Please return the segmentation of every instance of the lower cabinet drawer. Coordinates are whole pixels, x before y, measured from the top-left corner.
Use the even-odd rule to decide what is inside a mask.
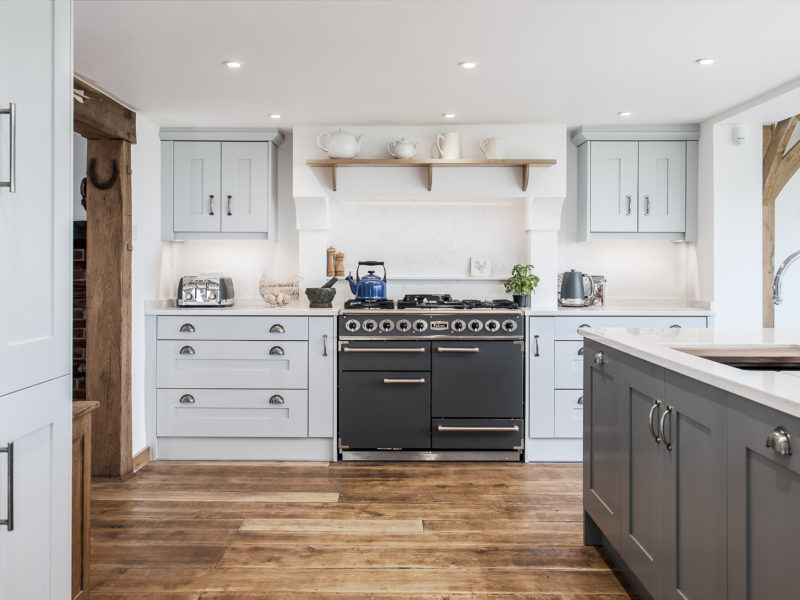
[[[291,341],[287,342],[255,341],[198,341],[158,340],[157,345],[157,388],[203,388],[306,389],[308,376],[308,342]]]
[[[216,316],[159,316],[157,323],[157,339],[194,340],[288,340],[301,341],[308,339],[308,319],[304,317],[266,316],[234,316],[230,315]]]
[[[557,389],[578,389],[583,387],[583,355],[581,350],[583,347],[583,341],[556,341],[554,353],[554,387]]]
[[[556,438],[582,438],[583,432],[583,392],[580,388],[576,390],[555,390],[554,422],[554,434]]]
[[[432,449],[475,450],[504,450],[517,449],[523,447],[524,428],[522,419],[433,419],[431,423],[432,441]]]
[[[158,389],[157,394],[157,436],[218,437],[307,437],[307,421],[308,411],[307,392],[299,390],[240,390],[218,389]]]

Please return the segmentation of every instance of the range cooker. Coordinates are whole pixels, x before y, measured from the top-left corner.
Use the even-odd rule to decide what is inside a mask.
[[[342,460],[491,460],[518,461],[522,459],[524,432],[524,326],[522,313],[512,301],[453,300],[449,295],[414,295],[395,301],[348,301],[338,320],[338,446]]]

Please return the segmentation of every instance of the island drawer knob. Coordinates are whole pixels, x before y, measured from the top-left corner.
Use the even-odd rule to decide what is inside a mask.
[[[787,430],[782,427],[778,427],[769,434],[766,443],[766,447],[772,448],[778,455],[790,455],[792,454],[790,442],[790,435]]]

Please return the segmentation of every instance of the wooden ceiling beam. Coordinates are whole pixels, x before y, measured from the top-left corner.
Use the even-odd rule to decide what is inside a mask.
[[[73,102],[74,112],[74,131],[88,139],[121,139],[136,144],[136,114],[102,92],[74,77],[74,89],[79,92],[83,92],[83,103],[76,98]]]

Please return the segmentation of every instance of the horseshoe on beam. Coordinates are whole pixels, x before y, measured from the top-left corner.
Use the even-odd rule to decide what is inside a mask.
[[[112,160],[112,176],[105,182],[100,182],[95,171],[95,160],[93,157],[90,162],[88,174],[90,180],[93,186],[101,190],[106,190],[112,187],[116,181],[119,175],[118,166],[116,160]]]

